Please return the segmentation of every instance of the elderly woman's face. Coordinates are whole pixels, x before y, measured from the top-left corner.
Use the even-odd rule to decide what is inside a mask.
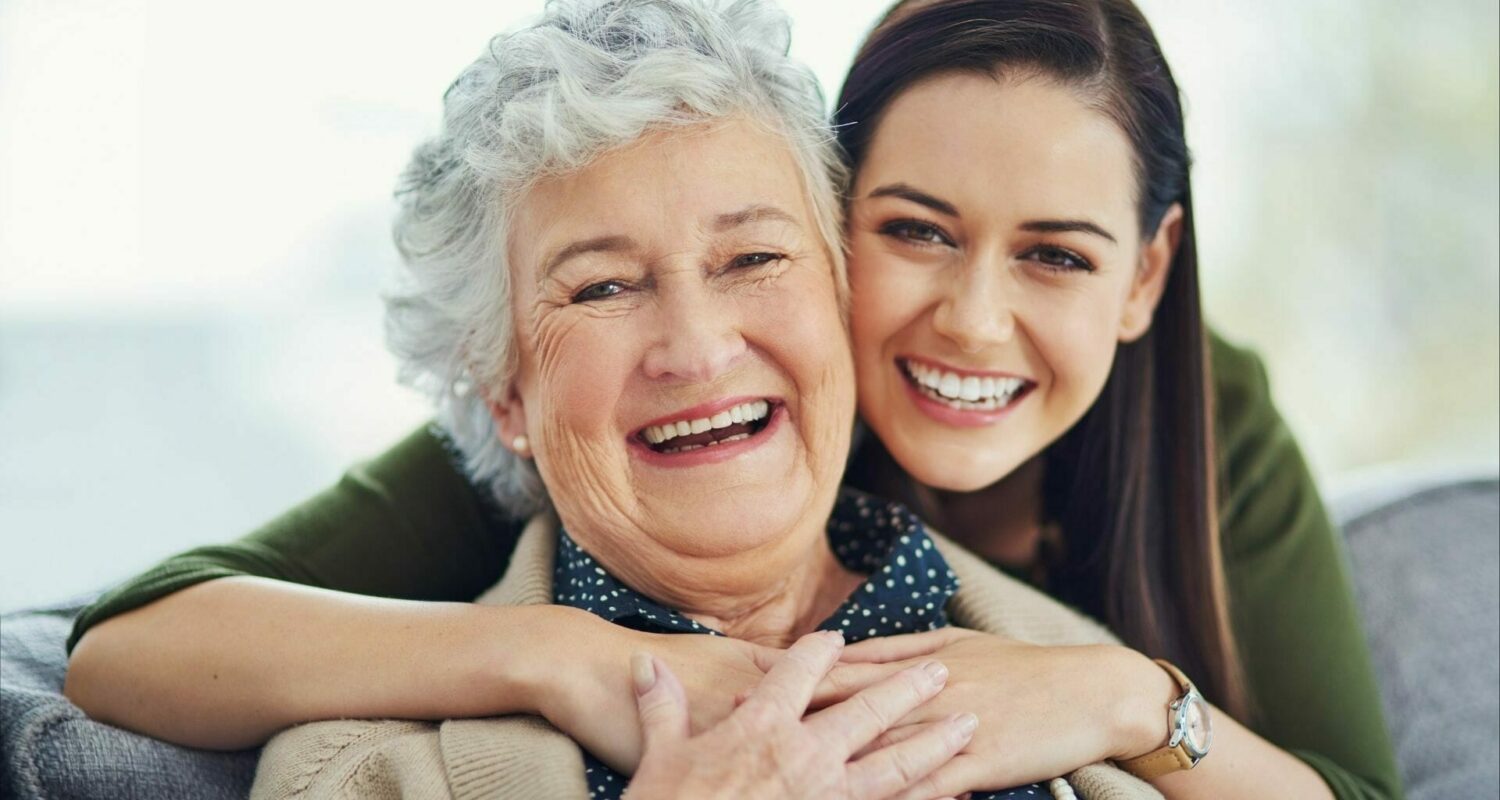
[[[524,431],[559,515],[581,545],[615,565],[663,547],[676,555],[710,559],[777,545],[789,530],[809,529],[819,537],[844,467],[854,408],[852,362],[830,262],[788,146],[780,138],[745,120],[733,119],[681,130],[653,133],[569,176],[544,181],[528,193],[513,219],[509,254],[520,368],[512,396],[501,407],[502,432]]]

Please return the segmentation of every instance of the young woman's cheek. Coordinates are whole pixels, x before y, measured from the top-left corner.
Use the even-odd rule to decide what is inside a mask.
[[[936,281],[941,270],[931,265],[917,264],[884,251],[878,247],[857,247],[852,250],[850,259],[851,311],[851,324],[856,361],[880,360],[883,351],[893,344],[889,339],[905,329],[935,302],[934,296],[940,289]]]
[[[1091,404],[1107,380],[1116,349],[1120,300],[1112,286],[1089,275],[1078,275],[1071,285],[1031,285],[1024,289],[1014,306],[1017,326],[1048,368],[1054,385],[1053,390]]]

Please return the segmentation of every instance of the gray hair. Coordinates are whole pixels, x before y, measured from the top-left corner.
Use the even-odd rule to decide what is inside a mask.
[[[833,268],[841,299],[847,297],[837,188],[846,176],[826,119],[821,91],[812,73],[789,58],[790,22],[769,0],[551,0],[535,24],[492,38],[485,52],[462,72],[445,94],[442,133],[417,147],[397,192],[401,207],[393,230],[404,264],[395,291],[386,298],[387,342],[400,361],[400,381],[433,397],[439,423],[458,450],[469,473],[510,515],[526,516],[546,506],[547,498],[533,463],[517,457],[501,442],[487,402],[510,384],[516,368],[506,255],[507,222],[516,204],[538,179],[578,171],[606,152],[636,140],[650,131],[742,114],[770,126],[792,149]]]

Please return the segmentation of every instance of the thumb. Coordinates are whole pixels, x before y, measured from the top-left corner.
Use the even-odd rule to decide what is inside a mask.
[[[679,680],[661,660],[642,651],[631,656],[631,668],[643,738],[643,752],[651,750],[659,744],[686,738],[689,732],[689,719],[685,693]]]

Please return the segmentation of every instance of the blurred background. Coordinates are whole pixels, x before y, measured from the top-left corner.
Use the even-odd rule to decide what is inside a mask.
[[[377,453],[427,419],[426,402],[394,384],[394,362],[382,347],[378,292],[396,259],[389,235],[394,181],[415,142],[437,130],[441,92],[494,33],[539,11],[541,1],[447,0],[418,4],[274,0],[229,6],[182,0],[0,0],[0,609],[55,600],[124,578],[177,549],[238,536],[329,483],[351,462]],[[1497,3],[1477,0],[1143,0],[1187,97],[1207,312],[1222,333],[1259,350],[1268,363],[1277,400],[1326,485],[1395,463],[1492,466],[1500,446],[1500,131],[1497,121]],[[882,0],[791,0],[797,55],[814,67],[832,99],[859,40],[886,5]]]

